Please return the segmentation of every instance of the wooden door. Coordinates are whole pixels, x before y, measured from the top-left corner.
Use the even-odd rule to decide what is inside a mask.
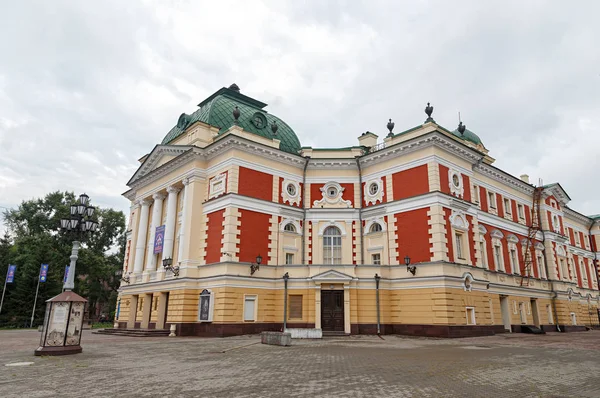
[[[344,291],[340,290],[334,290],[326,291],[321,290],[321,326],[323,331],[327,331],[344,332]]]

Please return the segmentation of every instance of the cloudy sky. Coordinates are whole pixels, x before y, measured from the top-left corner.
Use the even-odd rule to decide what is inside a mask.
[[[128,210],[128,201],[120,196],[140,157],[160,142],[182,112],[192,113],[198,103],[219,88],[236,82],[246,94],[270,104],[267,109],[293,126],[304,146],[344,146],[357,144],[356,137],[367,129],[384,137],[388,118],[393,118],[398,132],[424,122],[426,101],[435,105],[434,117],[439,124],[454,129],[460,112],[467,127],[480,136],[499,167],[515,175],[529,174],[533,181],[560,182],[572,198],[571,207],[585,214],[600,213],[600,158],[600,54],[598,50],[600,3],[596,1],[570,3],[559,1],[247,1],[49,1],[0,1],[0,207],[11,207],[54,190],[86,191],[98,205]]]

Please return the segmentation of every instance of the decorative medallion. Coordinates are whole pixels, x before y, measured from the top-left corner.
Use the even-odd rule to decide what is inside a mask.
[[[366,204],[375,204],[378,200],[381,204],[383,201],[384,193],[383,184],[383,180],[380,178],[376,179],[367,181],[364,187],[364,199]]]
[[[463,198],[464,194],[463,179],[461,174],[457,170],[449,169],[448,173],[448,177],[450,193]]]
[[[342,196],[345,189],[341,185],[336,182],[329,182],[319,189],[322,193],[322,200],[315,200],[313,204],[314,207],[325,207],[348,208],[352,208],[352,202],[348,200],[344,200]]]
[[[252,117],[252,123],[256,128],[261,129],[265,128],[267,125],[267,121],[266,117],[263,113],[259,112],[256,112]]]
[[[281,196],[284,203],[288,202],[291,205],[300,204],[301,199],[299,182],[284,179],[282,183],[282,189]]]

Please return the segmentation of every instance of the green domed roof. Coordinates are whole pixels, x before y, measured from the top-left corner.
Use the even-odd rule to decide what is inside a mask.
[[[275,138],[281,140],[280,149],[287,152],[296,154],[301,150],[301,145],[296,135],[289,125],[277,117],[263,110],[266,104],[241,94],[237,86],[233,85],[229,88],[223,88],[218,91],[199,104],[200,108],[190,115],[184,113],[180,116],[177,124],[169,132],[162,141],[161,144],[165,145],[181,135],[187,127],[197,121],[205,123],[219,128],[219,134],[226,132],[234,123],[233,111],[237,105],[240,112],[238,121],[240,127],[247,131],[269,139]],[[277,133],[273,134],[271,126],[275,122],[277,126]]]
[[[460,138],[473,143],[476,145],[483,145],[482,141],[481,140],[476,134],[469,130],[465,128],[465,130],[463,134],[460,133],[457,129],[453,131],[452,130],[452,134]]]

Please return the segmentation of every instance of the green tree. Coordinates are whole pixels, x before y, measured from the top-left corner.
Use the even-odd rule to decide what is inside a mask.
[[[14,284],[7,291],[3,310],[0,316],[0,324],[10,324],[17,327],[24,326],[30,319],[41,263],[49,264],[48,282],[40,283],[39,294],[35,312],[35,324],[42,324],[45,308],[45,301],[61,292],[63,283],[64,268],[69,262],[73,238],[59,232],[60,218],[69,218],[70,204],[75,202],[76,196],[71,192],[53,192],[40,199],[36,199],[22,202],[18,208],[9,210],[4,213],[8,233],[0,242],[0,258],[5,275],[5,268],[9,262],[18,266]],[[75,291],[88,299],[88,308],[92,317],[96,316],[96,309],[109,313],[116,303],[116,291],[120,283],[114,273],[122,265],[123,241],[125,226],[125,216],[120,210],[96,208],[96,217],[99,224],[98,231],[88,239],[83,241],[76,267]]]

